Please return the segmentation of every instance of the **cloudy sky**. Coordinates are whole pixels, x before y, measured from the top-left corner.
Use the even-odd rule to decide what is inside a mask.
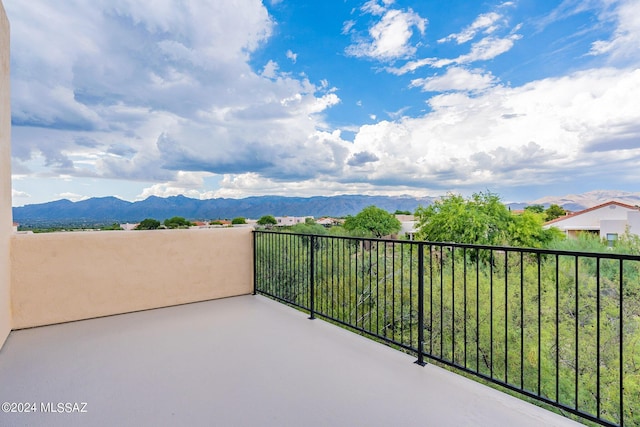
[[[73,200],[112,195],[127,200],[182,194],[192,198],[239,197],[271,194],[304,196],[350,194],[437,196],[451,191],[466,194],[488,190],[499,193],[505,201],[529,201],[545,195],[561,195],[600,189],[640,191],[640,0],[514,0],[510,1],[334,0],[2,0],[11,23],[13,198],[14,207],[64,198]]]

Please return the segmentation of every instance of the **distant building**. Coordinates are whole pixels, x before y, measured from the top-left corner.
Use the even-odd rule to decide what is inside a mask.
[[[289,216],[285,216],[283,217],[275,217],[275,218],[277,222],[276,226],[291,226],[302,223],[303,224],[305,223],[307,218],[312,219],[315,217],[311,216],[297,217]]]
[[[13,222],[13,232],[15,233],[19,232],[18,231],[19,224],[17,222]]]
[[[415,219],[415,215],[409,215],[399,214],[394,216],[401,222],[401,227],[400,234],[406,235],[409,240],[414,240],[415,234],[417,231],[415,227],[417,222]]]
[[[316,223],[325,227],[337,226],[342,224],[345,220],[328,217],[324,217],[317,220]]]
[[[634,206],[615,201],[611,201],[606,203],[561,217],[545,223],[544,228],[556,227],[563,231],[567,237],[571,237],[575,238],[580,232],[590,232],[598,235],[602,238],[611,242],[617,240],[618,237],[628,231],[631,234],[640,235],[640,210],[638,206]]]

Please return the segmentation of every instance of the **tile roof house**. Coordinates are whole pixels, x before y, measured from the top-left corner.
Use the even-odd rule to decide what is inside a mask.
[[[579,232],[585,232],[598,233],[601,238],[609,240],[616,240],[618,236],[628,232],[632,234],[640,235],[640,207],[634,206],[615,201],[611,201],[562,217],[557,218],[544,224],[544,228],[556,227],[563,231],[569,237],[576,237]]]

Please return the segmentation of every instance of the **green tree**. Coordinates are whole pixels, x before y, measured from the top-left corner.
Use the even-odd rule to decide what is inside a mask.
[[[194,224],[182,217],[174,216],[176,217],[168,218],[170,219],[165,219],[164,223],[165,227],[172,229],[179,228],[186,228]]]
[[[158,229],[161,225],[160,221],[151,218],[147,218],[140,222],[136,228],[136,230],[151,230]]]
[[[545,247],[551,242],[555,240],[560,240],[564,239],[564,234],[558,228],[552,227],[548,229],[543,229],[545,215],[541,212],[538,213],[530,209],[526,209],[521,215],[514,215],[509,226],[509,244],[513,246],[524,247],[541,248]]]
[[[545,210],[546,220],[546,221],[550,221],[559,217],[565,216],[567,212],[563,208],[556,204],[552,204]]]
[[[540,204],[533,204],[535,205],[526,206],[524,209],[525,211],[529,211],[535,213],[544,213],[544,206]]]
[[[345,221],[344,228],[353,234],[360,235],[372,235],[379,238],[380,237],[396,233],[401,230],[401,225],[400,221],[388,212],[375,206],[370,206],[365,208],[355,216],[348,216]]]
[[[513,217],[506,207],[500,200],[499,196],[490,192],[480,192],[472,195],[468,200],[459,195],[451,193],[427,207],[419,207],[416,211],[418,238],[431,241],[494,245],[500,245],[508,243],[508,231]]]
[[[237,218],[233,218],[231,222],[233,225],[246,224],[246,219],[243,217],[235,217]]]
[[[394,215],[411,215],[413,214],[409,211],[403,210],[396,210],[394,213]]]
[[[265,215],[260,218],[257,222],[258,225],[265,226],[269,226],[276,225],[277,221],[274,216],[270,215]]]
[[[295,233],[304,234],[323,235],[327,234],[326,228],[319,224],[306,222],[304,224],[300,223],[295,225],[291,227],[290,231]]]

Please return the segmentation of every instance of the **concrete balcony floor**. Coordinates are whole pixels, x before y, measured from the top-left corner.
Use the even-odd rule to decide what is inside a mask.
[[[414,358],[320,320],[309,321],[305,314],[261,296],[243,296],[12,332],[0,353],[0,402],[36,402],[38,413],[0,413],[0,425],[9,426],[383,426],[578,426],[575,422],[432,365],[421,367],[413,363]],[[59,403],[86,403],[86,413],[41,413],[41,403]]]

